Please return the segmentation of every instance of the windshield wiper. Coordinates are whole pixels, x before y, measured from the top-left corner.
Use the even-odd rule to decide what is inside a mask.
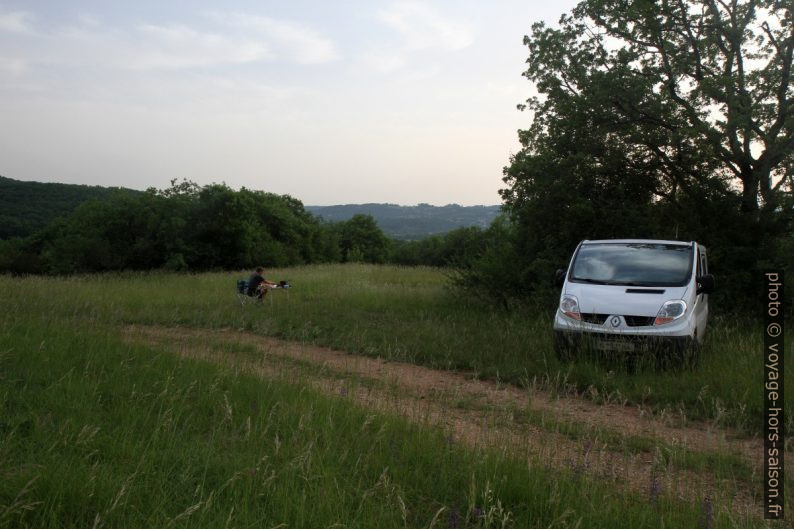
[[[613,284],[611,283],[606,281],[598,280],[590,278],[585,278],[573,277],[572,279],[576,281],[584,282],[594,284],[604,285]]]
[[[649,287],[656,286],[647,283],[628,281],[604,280],[598,280],[590,278],[585,278],[573,277],[572,279],[576,281],[584,282],[592,284],[607,285],[623,286],[642,287]]]

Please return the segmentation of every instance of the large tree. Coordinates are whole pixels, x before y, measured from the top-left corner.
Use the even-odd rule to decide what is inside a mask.
[[[529,99],[527,107],[535,113],[532,127],[521,133],[524,157],[542,155],[548,152],[548,141],[571,117],[602,132],[598,142],[621,146],[627,169],[655,174],[654,195],[674,202],[681,192],[694,197],[715,186],[740,189],[742,212],[774,211],[784,191],[794,188],[794,89],[792,85],[792,53],[794,49],[794,3],[776,0],[585,0],[560,21],[558,29],[536,24],[525,42],[530,52],[525,76],[535,83],[540,96]],[[521,174],[514,169],[506,174],[508,204],[520,200]]]
[[[794,90],[792,86],[792,54],[794,50],[794,3],[768,0],[584,0],[554,28],[538,22],[525,40],[529,53],[525,74],[538,93],[519,106],[532,112],[532,123],[518,134],[522,147],[505,170],[504,207],[511,220],[507,231],[511,244],[511,277],[493,283],[509,287],[508,295],[537,296],[555,268],[563,266],[577,242],[583,239],[626,237],[697,240],[708,245],[721,283],[733,286],[720,292],[750,292],[753,287],[752,269],[762,266],[788,266],[793,260],[791,237],[794,227]],[[484,267],[502,275],[500,267]]]

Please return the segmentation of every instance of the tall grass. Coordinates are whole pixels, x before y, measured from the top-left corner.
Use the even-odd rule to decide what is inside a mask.
[[[257,379],[213,365],[160,352],[156,347],[124,343],[113,335],[113,327],[96,322],[95,305],[72,299],[82,309],[70,322],[52,313],[24,314],[21,303],[0,325],[0,527],[62,528],[139,527],[378,527],[622,527],[634,529],[648,527],[751,527],[757,524],[715,513],[705,497],[691,506],[646,492],[622,493],[574,469],[558,473],[540,463],[506,457],[495,449],[469,450],[454,442],[442,430],[422,428],[391,417],[365,413],[343,397],[321,396],[297,384]],[[36,302],[56,310],[51,297],[35,296]]]
[[[54,279],[31,278],[23,279],[0,278],[0,302],[15,314],[105,325],[145,324],[244,329],[258,333],[332,347],[356,353],[415,363],[443,369],[466,370],[481,376],[525,385],[539,384],[557,391],[573,391],[601,400],[642,405],[651,410],[667,410],[684,419],[708,419],[753,433],[760,432],[762,417],[762,356],[761,326],[750,317],[745,321],[712,319],[707,341],[696,365],[661,371],[649,365],[628,371],[619,361],[608,363],[596,358],[581,358],[572,363],[560,363],[552,353],[551,311],[495,309],[477,295],[462,295],[448,289],[444,275],[435,269],[355,265],[328,265],[268,271],[271,278],[291,280],[292,290],[271,292],[263,304],[240,306],[234,295],[235,280],[246,272],[193,275],[146,274],[103,275]],[[794,365],[790,332],[784,369],[791,378]],[[794,406],[794,395],[786,394],[786,406]],[[792,415],[786,427],[792,432]]]

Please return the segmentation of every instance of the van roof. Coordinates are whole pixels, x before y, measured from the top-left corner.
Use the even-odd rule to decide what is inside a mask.
[[[689,246],[694,244],[694,241],[688,241],[661,240],[651,239],[608,239],[604,240],[586,240],[582,241],[582,244],[607,243],[639,244],[659,244],[674,245]]]

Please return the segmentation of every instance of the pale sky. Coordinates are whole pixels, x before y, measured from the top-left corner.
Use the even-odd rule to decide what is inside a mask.
[[[528,54],[521,41],[533,22],[543,20],[553,25],[576,1],[505,0],[496,2],[429,0],[267,1],[135,1],[77,0],[68,2],[0,0],[0,175],[20,180],[128,187],[138,189],[167,187],[171,179],[187,178],[202,185],[215,182],[294,196],[308,205],[374,202],[450,204],[498,204],[503,168],[519,147],[516,130],[527,127],[531,116],[515,108],[534,92],[522,75]]]

